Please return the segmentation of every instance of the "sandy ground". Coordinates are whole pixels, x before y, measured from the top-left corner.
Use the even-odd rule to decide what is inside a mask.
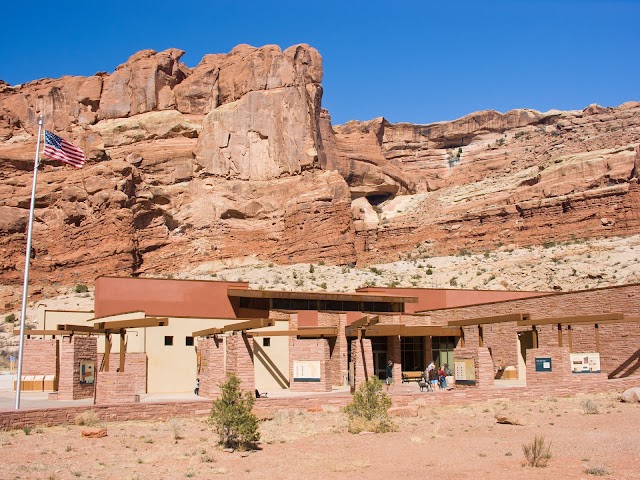
[[[28,435],[22,430],[0,433],[0,479],[176,479],[180,478],[289,479],[395,478],[486,479],[588,479],[601,472],[606,479],[640,479],[640,405],[621,404],[613,395],[593,395],[525,402],[486,402],[465,406],[440,407],[436,412],[420,405],[419,417],[397,418],[398,431],[384,434],[348,434],[344,415],[338,411],[311,412],[282,411],[260,424],[262,440],[257,451],[225,453],[216,444],[216,435],[202,419],[174,419],[164,422],[107,423],[108,437],[91,440],[80,436],[83,427],[74,425],[48,428],[33,428]],[[547,468],[524,467],[523,444],[532,441],[535,435],[543,435],[551,444],[552,457]],[[524,426],[496,424],[495,413],[505,413],[522,421]],[[598,414],[586,414],[583,403],[591,399],[597,406]]]

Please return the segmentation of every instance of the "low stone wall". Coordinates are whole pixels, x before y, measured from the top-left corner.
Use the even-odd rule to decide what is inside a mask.
[[[25,426],[50,426],[74,423],[78,414],[88,410],[94,411],[102,421],[154,420],[163,421],[173,417],[203,417],[209,415],[211,402],[206,400],[195,400],[187,402],[169,402],[122,404],[50,408],[0,412],[0,430],[19,429]],[[638,385],[638,379],[633,377],[612,380],[601,377],[586,381],[570,382],[566,385],[548,385],[533,387],[493,388],[456,388],[452,391],[431,393],[392,394],[393,406],[421,405],[425,408],[432,408],[442,405],[461,405],[490,400],[536,400],[554,396],[569,396],[579,394],[590,394],[612,392],[621,392],[630,387]],[[342,408],[351,402],[352,395],[341,392],[334,394],[270,399],[266,398],[257,399],[253,411],[260,416],[270,416],[281,410],[321,411],[328,408]]]

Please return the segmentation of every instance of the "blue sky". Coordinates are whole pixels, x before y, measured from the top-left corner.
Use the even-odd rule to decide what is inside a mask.
[[[214,1],[93,2],[72,0],[59,2],[54,10],[51,2],[4,2],[3,7],[3,39],[0,45],[0,78],[13,85],[39,78],[110,72],[135,52],[148,47],[160,51],[174,46],[187,52],[182,61],[193,68],[206,53],[225,53],[241,42],[253,45],[277,44],[284,48],[299,43],[308,43],[320,51],[324,63],[323,106],[329,110],[334,124],[383,116],[392,122],[426,123],[454,119],[477,110],[490,109],[505,111],[515,108],[553,109],[581,109],[593,102],[612,107],[629,100],[640,100],[640,0],[626,0],[392,1],[340,1],[296,2]]]

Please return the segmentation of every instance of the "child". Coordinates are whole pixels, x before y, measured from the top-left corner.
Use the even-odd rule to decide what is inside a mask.
[[[194,390],[194,394],[198,396],[199,396],[199,378],[197,378],[196,382],[196,386]]]

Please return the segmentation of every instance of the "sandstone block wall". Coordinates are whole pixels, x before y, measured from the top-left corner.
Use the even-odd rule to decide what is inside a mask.
[[[118,372],[114,371],[104,372],[99,372],[97,376],[96,389],[96,404],[112,404],[131,403],[135,402],[136,396],[136,384],[135,380],[136,374],[133,372],[127,372],[125,368],[125,372]]]
[[[469,319],[513,313],[529,313],[533,319],[549,318],[610,313],[623,313],[629,316],[640,316],[640,284],[622,286],[567,293],[488,304],[429,311],[432,318],[441,325],[446,325],[448,320]],[[637,340],[640,336],[640,322],[633,323],[611,323],[601,324],[599,338],[601,369],[612,377],[619,377],[640,374],[637,364],[640,352]],[[487,325],[483,327],[484,346],[489,347],[496,367],[500,364],[517,366],[517,332],[529,331],[532,327],[518,327],[514,321],[508,323]],[[571,351],[576,352],[592,352],[596,350],[595,335],[595,328],[593,324],[571,326]],[[558,346],[557,325],[545,325],[538,327],[538,338],[540,347]],[[474,347],[478,345],[478,327],[464,327],[465,346]],[[563,324],[562,338],[563,346],[569,346],[569,332]]]
[[[315,339],[303,339],[292,337],[290,344],[290,390],[301,392],[324,392],[331,391],[333,381],[330,348],[330,340],[321,338]],[[320,382],[298,381],[294,378],[294,361],[318,361],[320,364]]]
[[[347,346],[347,339],[345,335],[345,329],[347,322],[347,313],[325,312],[318,312],[318,327],[338,327],[338,337],[329,340],[330,354],[329,364],[331,377],[330,381],[331,385],[340,386],[344,384],[344,380],[348,372],[347,355],[348,357]]]
[[[255,377],[253,343],[252,338],[246,336],[241,334],[235,334],[225,338],[226,344],[226,374],[234,374],[241,380],[241,389],[253,392],[255,388]]]
[[[24,342],[22,372],[23,375],[57,375],[58,363],[58,339],[25,339]]]
[[[97,372],[98,367],[97,358],[97,338],[85,336],[65,336],[60,341],[60,372],[58,384],[58,398],[61,400],[73,400],[85,398],[90,398],[94,396],[94,384],[80,384],[80,360],[93,361]]]
[[[225,365],[225,349],[223,339],[214,337],[200,339],[198,343],[198,351],[200,362],[198,376],[200,383],[200,396],[211,397],[219,393],[218,385],[226,380]]]
[[[148,369],[147,356],[145,352],[127,352],[125,356],[125,372],[131,374],[135,394],[143,394],[147,393],[147,377]],[[116,372],[119,364],[118,354],[115,355],[111,354],[111,362],[115,362],[110,365],[110,371]],[[97,365],[102,365],[104,354],[100,353],[97,356]]]

